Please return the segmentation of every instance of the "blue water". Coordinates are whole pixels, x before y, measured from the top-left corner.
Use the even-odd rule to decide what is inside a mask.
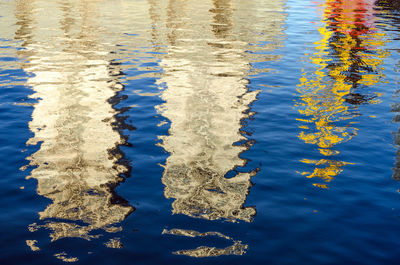
[[[0,0],[0,156],[2,175],[0,179],[1,231],[0,264],[127,264],[399,264],[400,230],[399,92],[400,88],[400,5],[398,1],[346,0],[305,1],[295,0],[245,1],[227,0],[199,1],[163,0],[86,1]]]

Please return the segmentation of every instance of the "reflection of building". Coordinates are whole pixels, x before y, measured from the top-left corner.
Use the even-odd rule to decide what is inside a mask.
[[[170,136],[163,138],[163,147],[172,154],[167,160],[163,177],[166,198],[175,198],[173,205],[173,212],[210,219],[224,218],[230,220],[240,219],[248,221],[255,212],[253,208],[242,207],[249,189],[251,173],[242,173],[230,179],[223,177],[227,172],[237,166],[243,165],[245,161],[239,158],[239,153],[245,150],[246,146],[233,146],[233,143],[246,139],[240,133],[241,119],[246,118],[245,112],[248,108],[248,104],[255,100],[256,92],[248,93],[246,86],[246,82],[243,78],[248,70],[248,64],[243,57],[244,51],[243,42],[227,41],[223,38],[213,37],[213,32],[206,32],[196,38],[197,29],[187,26],[194,33],[181,32],[177,30],[168,36],[171,46],[168,50],[168,54],[160,63],[164,71],[164,76],[160,81],[165,83],[168,88],[163,92],[162,97],[166,102],[163,106],[162,114],[171,121]],[[220,11],[214,16],[220,16],[225,21],[217,22],[210,28],[215,31],[215,35],[224,35],[231,25],[228,18],[224,18]],[[204,23],[205,17],[198,19],[198,27]],[[196,15],[208,15],[208,9],[204,9],[207,13],[200,12]],[[169,12],[176,14],[180,13],[174,10]],[[182,41],[181,38],[188,38],[188,41]],[[175,24],[179,23],[174,21],[168,23]]]
[[[367,103],[371,104],[377,102],[376,98],[358,93],[359,89],[377,84],[384,78],[381,65],[382,59],[386,54],[380,47],[384,44],[383,35],[374,25],[373,1],[361,0],[354,1],[346,0],[326,0],[323,25],[319,30],[322,38],[318,42],[315,53],[310,56],[310,60],[315,66],[315,70],[311,72],[304,71],[298,89],[301,99],[297,104],[299,111],[304,117],[299,120],[305,123],[299,128],[305,129],[300,133],[299,138],[310,144],[314,144],[318,147],[323,159],[317,160],[302,159],[302,162],[316,165],[314,172],[302,172],[309,178],[318,177],[328,182],[341,172],[343,167],[347,162],[331,159],[333,155],[340,153],[332,148],[336,145],[348,141],[356,134],[357,130],[349,120],[353,119],[356,115],[355,111],[356,105]],[[327,184],[313,184],[325,188]]]
[[[263,1],[246,2],[246,8],[241,1],[222,0],[206,1],[169,1],[165,6],[153,0],[151,9],[156,25],[153,34],[156,43],[166,46],[166,55],[161,57],[160,62],[164,72],[159,82],[165,84],[167,88],[162,93],[162,98],[166,102],[158,107],[163,116],[171,121],[169,135],[162,137],[162,147],[170,153],[165,165],[162,181],[165,186],[165,197],[173,199],[172,208],[173,213],[211,220],[221,219],[231,221],[250,221],[256,212],[254,208],[243,206],[251,185],[250,179],[257,171],[235,173],[230,177],[226,177],[228,172],[245,164],[245,160],[240,157],[240,153],[246,151],[250,143],[242,131],[242,121],[250,116],[249,106],[256,98],[258,91],[249,92],[247,86],[248,82],[245,78],[251,69],[250,64],[253,54],[245,52],[250,49],[249,42],[257,43],[262,40],[270,41],[278,37],[281,32],[284,19],[282,3],[278,1],[267,3]],[[245,247],[240,244],[225,249],[213,251],[214,255],[243,254]],[[193,256],[211,256],[207,246],[196,250],[179,251],[175,253]],[[252,17],[247,14],[252,5],[265,12]],[[276,40],[270,46],[265,45],[263,49],[267,50],[277,46]],[[264,60],[272,60],[277,57],[264,55]],[[176,229],[180,235],[187,235],[183,230]],[[272,11],[271,21],[267,11]]]
[[[25,10],[36,1],[28,1],[30,5],[17,5],[16,14],[20,28],[16,33],[16,39],[22,40],[25,49],[19,55],[27,60],[22,69],[32,75],[27,82],[34,92],[31,97],[38,100],[34,107],[29,127],[34,134],[27,144],[40,144],[39,150],[29,157],[30,165],[36,166],[29,177],[38,180],[37,193],[53,201],[40,214],[40,223],[30,226],[31,231],[44,227],[50,229],[52,241],[62,238],[77,237],[89,240],[101,236],[93,232],[97,229],[102,229],[108,232],[115,232],[121,229],[118,225],[134,208],[114,193],[113,188],[120,183],[128,172],[128,166],[121,163],[123,154],[118,147],[126,142],[118,129],[121,122],[117,117],[118,112],[111,103],[123,86],[118,82],[120,71],[118,64],[113,61],[116,55],[111,52],[114,46],[97,40],[101,30],[97,20],[96,1],[80,1],[78,6],[70,1],[55,3],[46,2],[44,12],[52,12],[51,18],[38,11]]]

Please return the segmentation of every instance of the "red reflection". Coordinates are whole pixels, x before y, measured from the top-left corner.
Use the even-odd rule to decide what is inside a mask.
[[[370,32],[371,28],[374,28],[375,17],[374,16],[374,0],[334,0],[332,1],[327,1],[326,14],[330,25],[335,32],[339,32],[347,35],[348,34],[352,36],[357,36],[368,33]]]

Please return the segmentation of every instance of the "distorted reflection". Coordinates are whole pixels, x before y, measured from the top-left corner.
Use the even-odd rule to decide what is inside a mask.
[[[32,12],[36,1],[19,1],[16,10],[19,28],[16,33],[16,39],[22,40],[24,49],[19,53],[26,61],[22,68],[31,75],[27,82],[34,92],[31,97],[37,99],[29,126],[34,135],[28,142],[29,146],[40,144],[39,150],[29,157],[30,165],[35,167],[28,178],[37,179],[37,193],[51,200],[46,209],[39,213],[40,219],[37,223],[30,225],[29,229],[33,232],[44,227],[51,231],[50,235],[52,242],[61,238],[77,237],[90,240],[101,236],[100,230],[112,233],[123,229],[117,224],[135,209],[115,193],[114,188],[128,175],[129,167],[122,162],[123,155],[119,147],[127,142],[121,132],[121,127],[125,122],[118,117],[119,112],[114,106],[118,101],[117,95],[124,87],[119,81],[121,73],[118,63],[114,62],[116,54],[111,52],[115,47],[111,44],[106,44],[99,41],[98,36],[102,32],[97,20],[96,1],[60,1],[56,3],[46,3],[46,10]],[[55,256],[65,261],[77,261],[75,257],[67,257],[63,251]],[[119,246],[117,238],[106,244],[112,247]],[[32,248],[37,241],[30,239],[29,244]],[[47,12],[51,12],[53,16],[46,16]]]
[[[358,115],[357,106],[361,104],[374,104],[379,102],[379,93],[370,95],[361,93],[361,89],[372,86],[384,80],[382,62],[387,53],[381,48],[385,42],[384,33],[375,26],[374,5],[372,0],[326,0],[324,7],[322,25],[319,29],[322,38],[316,43],[315,53],[308,55],[311,63],[315,66],[313,71],[304,70],[297,90],[300,94],[300,100],[296,103],[299,113],[304,116],[298,120],[304,123],[299,127],[304,130],[298,136],[306,143],[316,145],[322,158],[317,160],[309,159],[302,159],[303,163],[315,165],[314,172],[300,172],[308,178],[319,178],[325,182],[329,182],[342,171],[342,167],[351,162],[343,161],[331,157],[339,154],[339,151],[334,149],[336,145],[348,141],[358,133],[355,124],[352,120]],[[313,185],[323,188],[327,188],[327,184],[322,182]]]
[[[212,257],[224,255],[243,255],[249,246],[241,244],[241,241],[236,241],[229,237],[222,234],[218,232],[212,232],[200,233],[196,231],[192,230],[176,229],[172,229],[170,230],[164,229],[162,234],[168,234],[173,235],[190,237],[192,238],[197,237],[201,237],[214,236],[228,240],[233,241],[233,245],[223,248],[210,247],[206,246],[201,246],[195,249],[183,250],[179,250],[173,253],[179,255],[184,255],[192,257]]]
[[[157,107],[163,116],[171,122],[169,136],[163,136],[161,145],[170,155],[165,163],[162,181],[165,186],[164,197],[173,199],[172,208],[173,214],[182,214],[192,217],[210,220],[223,220],[233,222],[243,221],[250,222],[256,213],[255,207],[244,206],[251,184],[250,179],[256,174],[257,169],[245,172],[238,172],[234,169],[245,165],[246,161],[239,155],[250,147],[251,143],[243,130],[242,121],[253,115],[249,106],[256,98],[259,91],[248,91],[246,77],[251,69],[251,53],[245,52],[250,49],[250,42],[271,41],[270,46],[265,45],[263,50],[271,50],[279,45],[272,40],[280,35],[285,18],[282,12],[284,3],[280,1],[254,1],[246,7],[253,6],[258,8],[251,11],[240,7],[241,2],[228,0],[200,1],[169,1],[163,6],[159,2],[151,1],[154,24],[153,35],[156,43],[166,45],[166,55],[161,57],[160,64],[165,71],[159,81],[166,86],[161,96],[165,103]],[[223,255],[243,255],[247,246],[235,241],[232,246],[222,249],[202,246],[194,250],[179,250],[175,254],[197,257]],[[247,38],[249,32],[259,32],[259,38]],[[275,60],[276,56],[263,55],[264,60]],[[188,235],[179,229],[175,229],[173,234]],[[210,235],[203,233],[192,231],[197,235]],[[226,176],[228,172],[232,173],[231,177]],[[249,17],[247,12],[254,15]]]

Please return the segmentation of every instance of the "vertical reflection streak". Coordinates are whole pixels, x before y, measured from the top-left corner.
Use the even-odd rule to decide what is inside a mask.
[[[243,207],[250,185],[250,178],[256,172],[240,173],[229,179],[224,177],[226,173],[237,166],[244,165],[245,161],[238,156],[246,147],[232,145],[236,142],[247,139],[240,134],[240,120],[246,117],[244,113],[251,101],[255,100],[256,93],[248,93],[244,77],[249,65],[243,59],[244,49],[237,44],[224,38],[232,26],[229,22],[229,6],[219,7],[220,1],[214,1],[214,9],[210,12],[198,12],[206,9],[201,4],[197,7],[199,19],[202,24],[206,18],[212,27],[198,36],[193,35],[201,25],[188,18],[186,13],[181,11],[179,1],[170,1],[167,12],[168,44],[168,54],[160,63],[165,72],[161,80],[168,87],[161,95],[165,103],[162,107],[162,115],[172,121],[168,136],[163,138],[162,147],[170,153],[165,166],[162,181],[165,186],[165,197],[174,199],[172,205],[173,213],[212,220],[223,219],[231,221],[241,220],[250,221],[255,212],[253,207]],[[195,249],[175,251],[175,254],[197,257],[228,255],[243,255],[247,246],[235,240],[233,246],[221,249],[203,246]],[[187,236],[191,232],[180,229],[164,232],[177,235],[176,231]],[[191,2],[192,8],[197,5]]]
[[[330,158],[340,153],[333,147],[350,140],[357,134],[357,129],[351,120],[359,115],[356,111],[359,104],[374,104],[379,103],[378,94],[368,95],[360,94],[360,90],[378,83],[384,79],[383,70],[381,66],[383,58],[388,54],[379,47],[384,46],[384,34],[374,26],[374,4],[370,1],[327,0],[325,4],[325,8],[322,22],[323,26],[319,30],[322,38],[317,42],[316,51],[308,58],[315,66],[314,72],[304,71],[297,90],[301,100],[297,102],[298,111],[303,117],[297,120],[305,123],[299,127],[304,130],[298,136],[306,143],[316,145],[323,158],[319,160],[306,159],[300,160],[304,163],[316,165],[313,172],[301,172],[308,178],[317,178],[329,182],[342,171],[342,167],[351,163]],[[316,183],[312,184],[322,188],[327,188],[327,184]]]
[[[241,58],[242,49],[233,50],[227,45],[223,43],[224,39],[208,40],[213,36],[204,36],[207,40],[193,38],[188,44],[174,37],[176,31],[173,27],[170,39],[168,57],[162,60],[161,64],[165,72],[161,82],[165,82],[168,88],[164,91],[162,97],[166,102],[163,106],[163,115],[172,122],[169,136],[163,139],[163,148],[172,154],[167,159],[163,180],[165,187],[165,194],[167,198],[175,198],[173,205],[173,212],[214,220],[221,218],[232,220],[239,219],[249,221],[254,212],[253,208],[242,208],[250,183],[250,176],[254,173],[244,173],[230,179],[223,178],[225,174],[236,166],[244,165],[244,160],[239,158],[239,154],[247,148],[243,146],[233,146],[233,143],[246,139],[240,133],[240,120],[246,117],[243,113],[247,110],[247,105],[255,99],[255,93],[247,93],[246,82],[243,78],[248,66]],[[214,25],[213,29],[218,35],[218,26]],[[176,9],[170,13],[180,14]],[[244,98],[241,103],[237,101],[240,97]],[[208,42],[208,46],[203,46],[203,42]],[[234,65],[230,58],[234,58]],[[245,100],[246,95],[250,100]]]
[[[20,19],[21,28],[16,33],[16,39],[24,40],[27,50],[34,50],[34,53],[26,53],[24,70],[34,75],[27,80],[34,93],[31,97],[37,99],[29,126],[34,135],[26,144],[33,145],[41,144],[39,150],[27,158],[34,167],[29,177],[37,180],[37,194],[52,200],[45,210],[39,213],[40,220],[39,224],[33,224],[29,227],[32,232],[45,227],[50,230],[51,241],[66,238],[76,237],[90,240],[102,236],[96,230],[100,229],[112,233],[120,231],[118,224],[135,209],[115,193],[114,189],[128,174],[129,167],[121,162],[124,154],[119,150],[119,146],[127,144],[122,134],[118,118],[119,111],[114,107],[114,100],[123,87],[119,82],[120,72],[118,64],[114,62],[114,54],[109,52],[115,47],[98,41],[102,29],[98,22],[97,1],[81,1],[78,5],[69,1],[61,1],[48,7],[54,14],[53,19],[43,18],[38,10],[32,14],[36,17],[32,20]],[[16,14],[17,19],[24,17],[27,5],[21,5]],[[68,262],[63,252],[55,256]],[[25,34],[22,28],[31,28],[30,34]],[[47,24],[40,27],[34,27],[34,22]]]
[[[171,122],[168,136],[161,136],[161,146],[170,154],[165,163],[162,181],[165,187],[164,194],[166,198],[172,199],[172,213],[213,221],[220,220],[232,222],[251,222],[256,213],[255,207],[244,206],[251,184],[250,178],[256,175],[257,169],[241,172],[236,169],[245,165],[247,161],[239,155],[247,150],[252,144],[243,131],[243,121],[253,115],[249,106],[256,98],[259,91],[249,91],[247,76],[251,69],[251,60],[254,56],[247,52],[249,48],[248,20],[244,19],[235,7],[240,4],[230,0],[216,0],[203,2],[174,0],[168,2],[164,26],[157,20],[155,36],[166,35],[167,54],[161,58],[160,64],[164,72],[158,83],[166,85],[161,96],[165,103],[157,107],[160,113]],[[219,233],[224,238],[232,241],[233,245],[222,249],[203,246],[193,249],[176,251],[175,254],[197,257],[228,255],[244,255],[247,245]],[[174,229],[164,230],[163,234],[181,235],[191,237],[216,235],[217,231],[202,233],[193,230]],[[276,31],[281,32],[275,28],[262,36],[265,40]],[[151,10],[162,10],[162,8],[152,7]],[[227,173],[232,173],[232,177],[227,177]],[[279,1],[281,10],[283,4]]]

